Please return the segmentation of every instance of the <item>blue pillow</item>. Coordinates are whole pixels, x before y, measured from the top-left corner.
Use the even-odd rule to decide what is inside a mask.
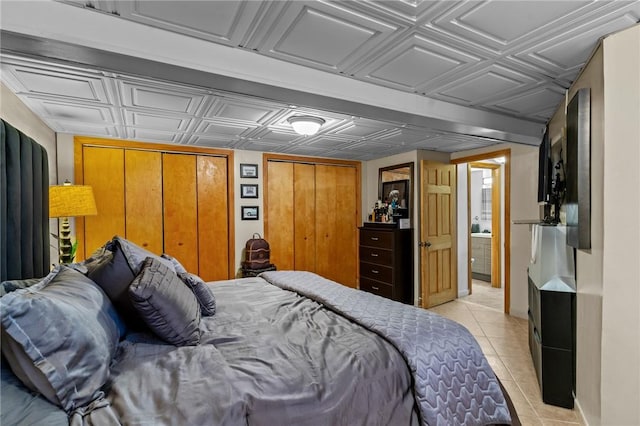
[[[162,262],[174,273],[174,268],[170,261],[161,258],[125,239],[115,235],[112,240],[108,242],[83,263],[88,270],[87,275],[102,288],[112,302],[123,319],[127,327],[138,330],[146,330],[146,325],[129,298],[128,289],[131,284],[142,268],[142,264],[147,257],[152,257]],[[122,334],[127,331],[123,329]]]
[[[0,298],[2,350],[11,368],[27,387],[44,395],[48,400],[69,412],[88,404],[100,395],[100,390],[109,377],[109,366],[119,339],[115,310],[105,293],[88,278],[79,272],[65,266],[59,266],[40,282],[28,288],[14,291]]]
[[[207,316],[213,316],[216,311],[216,302],[213,293],[203,280],[197,275],[189,273],[178,260],[165,253],[161,257],[172,262],[178,277],[191,289],[199,303],[202,315]]]

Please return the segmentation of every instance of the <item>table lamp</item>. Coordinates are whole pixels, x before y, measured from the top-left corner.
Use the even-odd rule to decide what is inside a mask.
[[[82,185],[72,185],[68,180],[62,185],[49,186],[49,218],[60,218],[59,241],[59,263],[66,264],[73,262],[72,246],[70,234],[69,217],[85,216],[98,214],[92,189],[90,186]]]

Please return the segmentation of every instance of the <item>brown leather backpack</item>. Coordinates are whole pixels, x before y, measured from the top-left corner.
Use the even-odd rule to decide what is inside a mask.
[[[255,233],[252,238],[247,241],[245,247],[245,260],[242,264],[243,269],[263,269],[271,267],[270,258],[270,249],[269,244],[266,240],[262,238],[260,234]]]

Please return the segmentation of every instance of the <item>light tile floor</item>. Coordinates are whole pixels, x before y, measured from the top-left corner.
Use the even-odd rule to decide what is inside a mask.
[[[461,298],[430,309],[465,326],[476,337],[490,364],[509,394],[523,425],[556,425],[585,424],[577,410],[571,410],[543,404],[528,346],[528,324],[526,320],[504,314],[501,310],[480,305]]]

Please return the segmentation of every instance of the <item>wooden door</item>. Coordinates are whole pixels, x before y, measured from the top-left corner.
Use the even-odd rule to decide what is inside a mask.
[[[347,286],[355,288],[357,277],[357,223],[355,202],[356,198],[356,175],[355,168],[316,164],[316,273],[324,277],[335,281]]]
[[[164,252],[176,258],[188,271],[193,272],[199,271],[198,266],[198,216],[196,170],[196,156],[188,154],[175,154],[163,153],[163,181],[164,195],[163,205],[164,221]]]
[[[267,181],[265,195],[266,214],[265,219],[265,237],[268,241],[270,246],[270,260],[280,270],[291,270],[295,269],[294,249],[295,245],[294,230],[295,225],[294,216],[294,164],[288,162],[268,161],[267,166]]]
[[[455,220],[456,216],[456,166],[426,161],[421,161],[421,239],[420,243],[421,275],[421,286],[423,307],[429,308],[452,300],[457,297],[457,269]]]
[[[89,256],[98,248],[102,246],[116,235],[125,236],[125,229],[124,150],[120,148],[109,148],[86,146],[82,148],[84,161],[82,166],[83,178],[83,184],[92,186],[96,203],[97,215],[93,216],[86,216],[79,225],[84,226],[82,252],[77,255],[75,260],[80,260]]]
[[[163,213],[162,190],[162,158],[160,152],[136,150],[124,150],[125,174],[125,195],[126,239],[158,255],[163,253]]]
[[[311,271],[316,271],[316,217],[315,194],[315,166],[311,164],[296,163],[293,165],[294,171],[294,270]]]
[[[197,194],[198,260],[198,275],[206,281],[222,280],[230,278],[229,254],[228,243],[230,238],[229,229],[228,207],[229,205],[227,159],[222,157],[204,156],[199,155],[197,159]]]

